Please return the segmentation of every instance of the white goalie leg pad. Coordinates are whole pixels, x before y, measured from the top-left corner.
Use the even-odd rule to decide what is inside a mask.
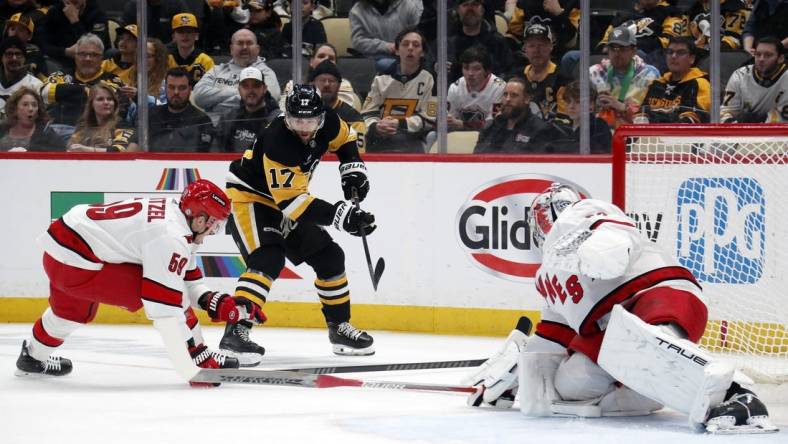
[[[723,401],[724,396],[732,381],[734,371],[731,367],[712,360],[710,355],[691,342],[677,337],[656,326],[649,325],[617,304],[612,311],[597,362],[605,370],[612,376],[635,391],[662,404],[689,415],[690,424],[696,425],[704,422],[709,408]]]
[[[555,375],[559,365],[566,357],[566,353],[556,353],[524,352],[520,355],[518,367],[519,371],[519,385],[517,397],[520,402],[520,411],[527,416],[549,416],[553,414],[552,403],[561,399],[555,388]]]

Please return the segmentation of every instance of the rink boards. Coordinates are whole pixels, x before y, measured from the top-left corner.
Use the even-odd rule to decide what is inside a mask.
[[[589,196],[609,200],[612,195],[610,156],[475,157],[471,156],[371,156],[366,156],[372,190],[362,207],[375,214],[380,228],[369,238],[372,257],[384,257],[387,265],[377,292],[372,289],[360,239],[329,229],[335,240],[344,248],[355,323],[364,328],[447,333],[498,334],[508,332],[523,312],[535,318],[542,303],[533,286],[533,275],[540,261],[532,249],[526,219],[533,196],[555,180],[573,183]],[[0,184],[3,190],[2,205],[6,212],[0,231],[4,247],[0,253],[0,322],[28,322],[35,319],[47,305],[48,284],[41,266],[41,249],[35,241],[51,222],[73,205],[84,203],[107,203],[134,197],[157,196],[177,197],[185,184],[200,177],[223,185],[231,156],[126,154],[84,156],[31,155],[25,156],[5,155],[0,165]],[[266,308],[271,325],[301,327],[324,325],[313,286],[314,274],[308,266],[288,264],[273,289]],[[236,279],[245,266],[229,233],[209,238],[197,257],[210,286],[231,293]],[[333,203],[342,198],[337,160],[330,158],[318,166],[309,189],[314,195]],[[99,311],[98,322],[145,322],[144,315],[105,307]]]

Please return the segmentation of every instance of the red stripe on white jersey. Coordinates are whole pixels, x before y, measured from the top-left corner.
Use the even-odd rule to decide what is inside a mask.
[[[601,331],[596,322],[599,319],[610,312],[615,304],[618,304],[630,298],[640,291],[650,288],[662,282],[672,280],[683,280],[690,281],[700,289],[700,285],[690,271],[685,268],[678,266],[669,266],[655,269],[636,277],[614,289],[598,302],[589,312],[581,324],[579,330],[579,334],[586,336]]]
[[[561,323],[543,320],[539,322],[536,328],[536,335],[567,348],[572,339],[576,336],[576,332],[569,326]]]
[[[203,276],[199,267],[195,267],[194,269],[190,270],[187,271],[184,278],[185,281],[194,281],[199,280],[203,278]]]
[[[60,218],[51,224],[47,232],[58,244],[74,252],[86,260],[91,262],[99,264],[103,262],[96,256],[91,248],[83,238],[74,230],[70,227]]]
[[[33,330],[33,336],[35,340],[49,347],[57,347],[63,344],[64,340],[54,337],[48,334],[44,328],[41,319],[38,319],[34,325]]]
[[[159,283],[144,277],[142,283],[142,299],[171,306],[178,307],[182,307],[182,292],[169,288]]]
[[[631,223],[623,221],[616,220],[610,219],[601,219],[596,221],[590,226],[590,230],[594,230],[604,223],[610,223],[622,225],[631,227],[635,227],[635,225]]]
[[[199,322],[199,321],[192,307],[190,307],[185,310],[186,323],[189,328],[190,329],[194,329],[195,327]]]

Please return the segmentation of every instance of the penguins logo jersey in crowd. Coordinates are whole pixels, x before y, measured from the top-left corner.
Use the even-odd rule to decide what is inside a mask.
[[[753,65],[748,65],[735,70],[727,84],[721,108],[721,122],[727,122],[736,121],[741,123],[776,122],[788,122],[788,68],[784,62],[769,77],[763,77],[756,72]]]

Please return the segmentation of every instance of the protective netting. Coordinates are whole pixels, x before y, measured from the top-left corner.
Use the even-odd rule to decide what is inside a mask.
[[[713,128],[694,128],[679,136],[648,135],[648,126],[644,126],[643,136],[626,136],[626,210],[650,238],[674,254],[682,265],[690,269],[702,284],[709,309],[709,323],[701,344],[716,355],[731,361],[758,382],[777,383],[788,382],[788,231],[788,133],[782,127],[782,136],[750,137],[744,131],[740,136],[716,137]]]

